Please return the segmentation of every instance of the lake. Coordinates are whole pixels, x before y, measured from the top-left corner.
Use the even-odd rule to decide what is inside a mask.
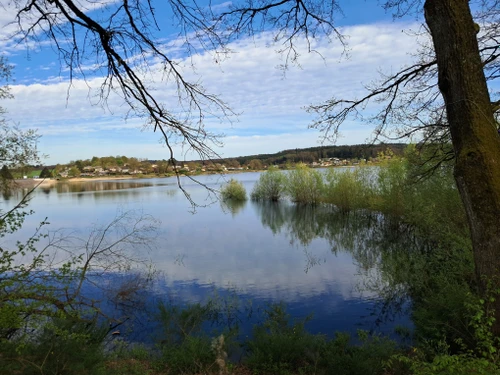
[[[34,231],[39,222],[47,217],[50,224],[47,228],[54,230],[61,228],[72,236],[84,238],[89,235],[92,225],[105,225],[113,220],[118,213],[133,210],[151,216],[159,221],[158,234],[150,239],[150,248],[142,250],[140,256],[155,268],[154,280],[140,293],[146,302],[142,313],[137,313],[135,323],[130,323],[127,335],[131,340],[145,340],[155,329],[151,312],[160,300],[183,304],[206,301],[216,295],[220,298],[236,298],[242,330],[245,334],[251,333],[251,325],[261,319],[263,309],[270,303],[284,303],[293,318],[302,318],[313,315],[306,327],[312,332],[333,336],[335,331],[355,332],[360,329],[392,335],[396,326],[411,327],[409,312],[411,304],[405,296],[404,286],[399,286],[397,302],[388,303],[380,291],[387,289],[390,278],[383,263],[388,251],[409,251],[417,245],[415,240],[393,232],[382,216],[358,214],[342,215],[330,207],[299,206],[287,201],[277,203],[248,201],[242,204],[226,206],[213,199],[204,187],[183,176],[182,185],[199,206],[193,214],[191,205],[177,185],[176,178],[118,180],[59,183],[51,187],[37,188],[28,207],[36,212],[28,218],[18,236],[25,237]],[[242,182],[249,194],[260,173],[242,173],[229,176]],[[218,189],[225,180],[220,176],[196,176],[198,181],[210,188]],[[1,202],[0,209],[4,210],[17,201],[15,196]],[[114,278],[127,278],[127,271],[114,273]],[[117,308],[110,303],[105,309]]]

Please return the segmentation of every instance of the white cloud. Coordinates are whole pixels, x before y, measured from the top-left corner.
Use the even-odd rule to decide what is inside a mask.
[[[184,75],[190,81],[200,81],[209,93],[220,95],[240,117],[232,124],[207,116],[206,125],[209,130],[226,133],[229,137],[225,141],[224,155],[231,156],[277,151],[283,149],[316,145],[320,133],[306,130],[313,117],[305,113],[304,107],[321,102],[331,97],[355,97],[363,92],[363,85],[377,79],[379,70],[391,71],[409,63],[417,46],[416,38],[400,31],[415,25],[392,23],[348,27],[343,30],[349,37],[349,58],[342,59],[342,47],[337,43],[330,44],[321,39],[314,40],[313,48],[320,53],[306,53],[306,46],[304,42],[297,44],[302,52],[300,59],[301,68],[292,67],[284,73],[275,67],[283,63],[283,57],[275,53],[270,35],[265,33],[252,38],[238,41],[229,47],[235,52],[220,64],[215,64],[210,54],[196,55],[179,63]],[[24,127],[36,127],[49,140],[45,143],[55,145],[59,136],[63,136],[69,141],[70,134],[75,134],[73,142],[79,144],[86,158],[92,156],[93,145],[83,143],[77,134],[84,132],[94,133],[114,131],[115,136],[108,139],[108,146],[120,154],[131,153],[123,137],[131,137],[130,128],[140,128],[142,123],[139,119],[132,119],[125,123],[123,119],[128,110],[119,95],[111,93],[106,106],[98,105],[98,90],[103,78],[93,78],[85,82],[75,78],[70,87],[67,80],[56,77],[39,83],[13,85],[12,89],[15,99],[3,104],[9,111],[9,116]],[[149,78],[155,81],[155,95],[157,99],[168,104],[175,111],[182,110],[177,104],[173,87],[161,81],[160,66],[152,66]],[[347,128],[343,130],[345,136],[339,143],[361,143],[370,135],[365,128]],[[140,136],[150,146],[133,148],[154,155],[166,152],[157,142],[157,135]],[[53,148],[44,152],[50,154],[54,161],[65,161],[65,154],[55,154]],[[159,157],[139,154],[135,156],[155,158]]]

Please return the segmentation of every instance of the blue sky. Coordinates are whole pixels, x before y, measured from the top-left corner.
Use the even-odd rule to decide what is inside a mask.
[[[233,53],[222,62],[216,63],[210,50],[189,58],[175,50],[177,59],[188,79],[202,83],[208,92],[218,95],[239,115],[222,122],[209,116],[204,124],[208,130],[226,135],[222,140],[224,147],[215,150],[225,157],[276,152],[284,149],[316,146],[320,144],[320,132],[307,127],[315,118],[304,110],[308,105],[317,104],[333,96],[351,97],[362,94],[364,86],[377,79],[380,71],[393,72],[413,60],[412,54],[417,48],[417,40],[408,30],[418,31],[419,23],[412,19],[394,21],[375,1],[356,0],[343,2],[344,15],[339,14],[336,23],[347,37],[349,53],[345,55],[340,44],[321,37],[314,40],[314,48],[322,54],[307,53],[304,42],[298,40],[297,47],[302,48],[298,66],[291,66],[285,75],[277,66],[283,63],[283,56],[275,52],[280,47],[272,42],[272,32],[264,32],[251,38],[241,38],[230,45]],[[78,76],[70,85],[67,67],[62,65],[53,49],[44,43],[31,46],[17,45],[7,38],[13,30],[14,10],[5,5],[4,11],[0,12],[0,49],[14,66],[14,82],[11,86],[15,98],[1,103],[8,111],[8,118],[26,129],[35,127],[42,136],[39,145],[40,152],[45,154],[44,164],[66,163],[72,160],[90,158],[94,156],[124,155],[150,159],[161,159],[170,157],[159,135],[144,127],[144,122],[137,118],[127,118],[127,109],[118,97],[111,95],[105,108],[96,104],[95,91],[102,79],[98,74],[89,75],[86,82]],[[372,127],[351,121],[343,127],[337,144],[363,143],[370,139]],[[157,8],[157,15],[165,24],[160,23],[161,32],[157,35],[165,42],[175,44],[177,33],[165,9]],[[172,105],[174,94],[158,79],[155,94],[162,101]],[[197,157],[178,146],[176,151],[178,159],[191,159]],[[152,65],[153,79],[156,67]]]

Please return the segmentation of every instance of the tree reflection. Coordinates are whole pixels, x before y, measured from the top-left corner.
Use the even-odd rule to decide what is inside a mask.
[[[286,202],[262,201],[252,201],[257,213],[260,217],[263,226],[270,228],[273,234],[277,234],[281,232],[282,228],[285,224],[289,216],[288,210],[289,208],[286,204]]]
[[[146,187],[154,186],[154,184],[148,182],[130,181],[117,180],[115,181],[96,181],[74,182],[60,182],[54,185],[54,189],[59,193],[77,193],[88,192],[111,191],[130,189],[136,189]]]
[[[290,237],[290,243],[303,246],[307,263],[305,273],[317,265],[326,262],[326,259],[313,255],[311,242],[318,238],[327,240],[331,247],[331,252],[337,254],[343,252],[349,253],[357,266],[361,279],[357,287],[359,291],[377,295],[380,300],[378,314],[381,321],[401,312],[405,306],[409,306],[409,297],[414,288],[415,272],[421,272],[420,278],[427,274],[425,256],[428,252],[429,245],[420,239],[412,228],[387,218],[380,214],[362,211],[343,213],[331,206],[294,205],[286,202],[253,202],[261,220],[263,226],[269,228],[274,234],[283,233]]]
[[[231,213],[232,217],[235,217],[245,206],[247,202],[244,200],[226,199],[228,200],[220,200],[220,205],[223,212],[229,211]]]

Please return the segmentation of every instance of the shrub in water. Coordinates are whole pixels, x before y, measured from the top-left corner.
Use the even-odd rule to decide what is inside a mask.
[[[308,168],[305,164],[301,163],[296,165],[295,169],[289,172],[286,177],[286,190],[293,202],[300,203],[305,203],[314,204],[319,203],[322,197],[323,187],[323,174],[317,170]]]
[[[284,193],[285,187],[285,178],[284,174],[275,167],[270,167],[267,171],[261,174],[252,191],[251,196],[252,200],[266,200],[277,201],[281,198]]]
[[[373,208],[384,213],[401,217],[405,212],[405,208],[408,192],[407,174],[408,166],[406,160],[392,156],[391,159],[386,159],[381,165],[378,171],[376,190],[376,198],[373,202]]]
[[[340,169],[329,169],[325,176],[326,182],[324,188],[324,202],[335,205],[343,212],[369,207],[369,202],[371,194],[373,190],[372,184],[373,178],[370,168],[362,168],[348,169],[342,168]]]
[[[232,200],[243,201],[247,199],[246,191],[242,183],[232,178],[227,184],[222,187],[220,193],[223,200]]]

